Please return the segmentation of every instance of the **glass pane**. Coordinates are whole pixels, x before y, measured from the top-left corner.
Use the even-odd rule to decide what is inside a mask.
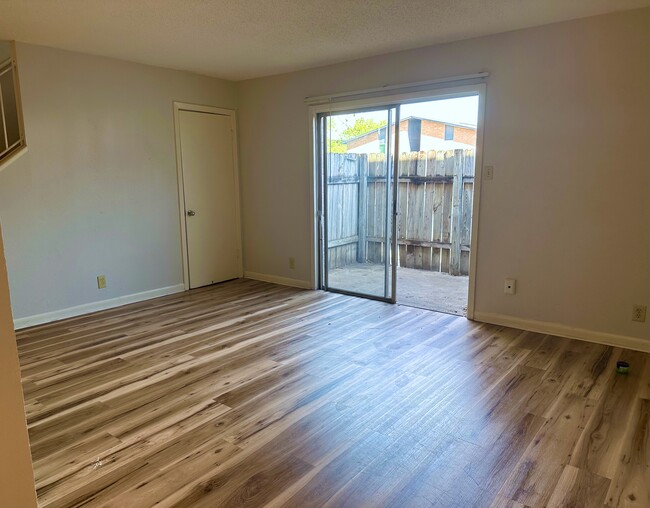
[[[356,112],[328,115],[324,124],[324,164],[326,169],[324,194],[327,284],[328,288],[383,298],[391,298],[392,292],[391,268],[390,264],[391,250],[392,166],[394,130],[386,128],[393,125],[395,111],[386,109],[372,111]]]
[[[471,227],[473,211],[474,173],[479,99],[477,95],[422,101],[402,105],[400,109],[399,175],[397,189],[399,197],[398,206],[397,257],[398,303],[459,315],[466,315],[468,302],[469,272],[471,245]]]

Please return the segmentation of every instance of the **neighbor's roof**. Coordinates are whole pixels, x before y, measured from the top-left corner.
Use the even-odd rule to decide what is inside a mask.
[[[464,128],[472,130],[476,130],[476,126],[474,125],[462,123],[456,123],[440,120],[429,118],[414,116],[410,116],[400,119],[400,124],[407,121],[412,119],[416,120],[420,120],[433,122],[451,126]],[[352,141],[360,139],[381,129],[386,126],[383,126],[376,129],[371,130],[364,133],[348,139],[345,142],[346,144]],[[394,121],[393,123],[390,125],[394,125]]]

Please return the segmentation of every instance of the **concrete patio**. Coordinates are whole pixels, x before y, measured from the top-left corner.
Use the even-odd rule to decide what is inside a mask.
[[[433,310],[463,316],[467,314],[468,276],[454,276],[444,273],[398,267],[397,271],[398,275],[397,303],[404,305]],[[383,296],[383,265],[377,264],[365,264],[359,263],[336,269],[331,270],[329,276],[329,287]]]

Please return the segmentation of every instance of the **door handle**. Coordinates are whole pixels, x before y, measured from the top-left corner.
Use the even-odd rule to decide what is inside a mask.
[[[192,217],[196,215],[196,212],[192,210],[188,210],[187,212],[187,216]]]

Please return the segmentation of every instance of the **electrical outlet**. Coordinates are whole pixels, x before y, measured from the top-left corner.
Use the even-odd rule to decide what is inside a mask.
[[[485,179],[488,180],[492,180],[494,176],[494,166],[488,165],[489,166],[485,166]]]
[[[516,279],[505,279],[504,284],[504,293],[513,295],[516,294]]]
[[[294,268],[295,270],[295,258],[289,258],[289,268],[293,270]]]
[[[647,308],[645,305],[633,305],[632,318],[633,321],[640,322],[645,322],[646,318],[646,314]]]
[[[106,276],[104,275],[98,275],[97,278],[97,283],[98,289],[105,289],[107,286],[106,280]]]

